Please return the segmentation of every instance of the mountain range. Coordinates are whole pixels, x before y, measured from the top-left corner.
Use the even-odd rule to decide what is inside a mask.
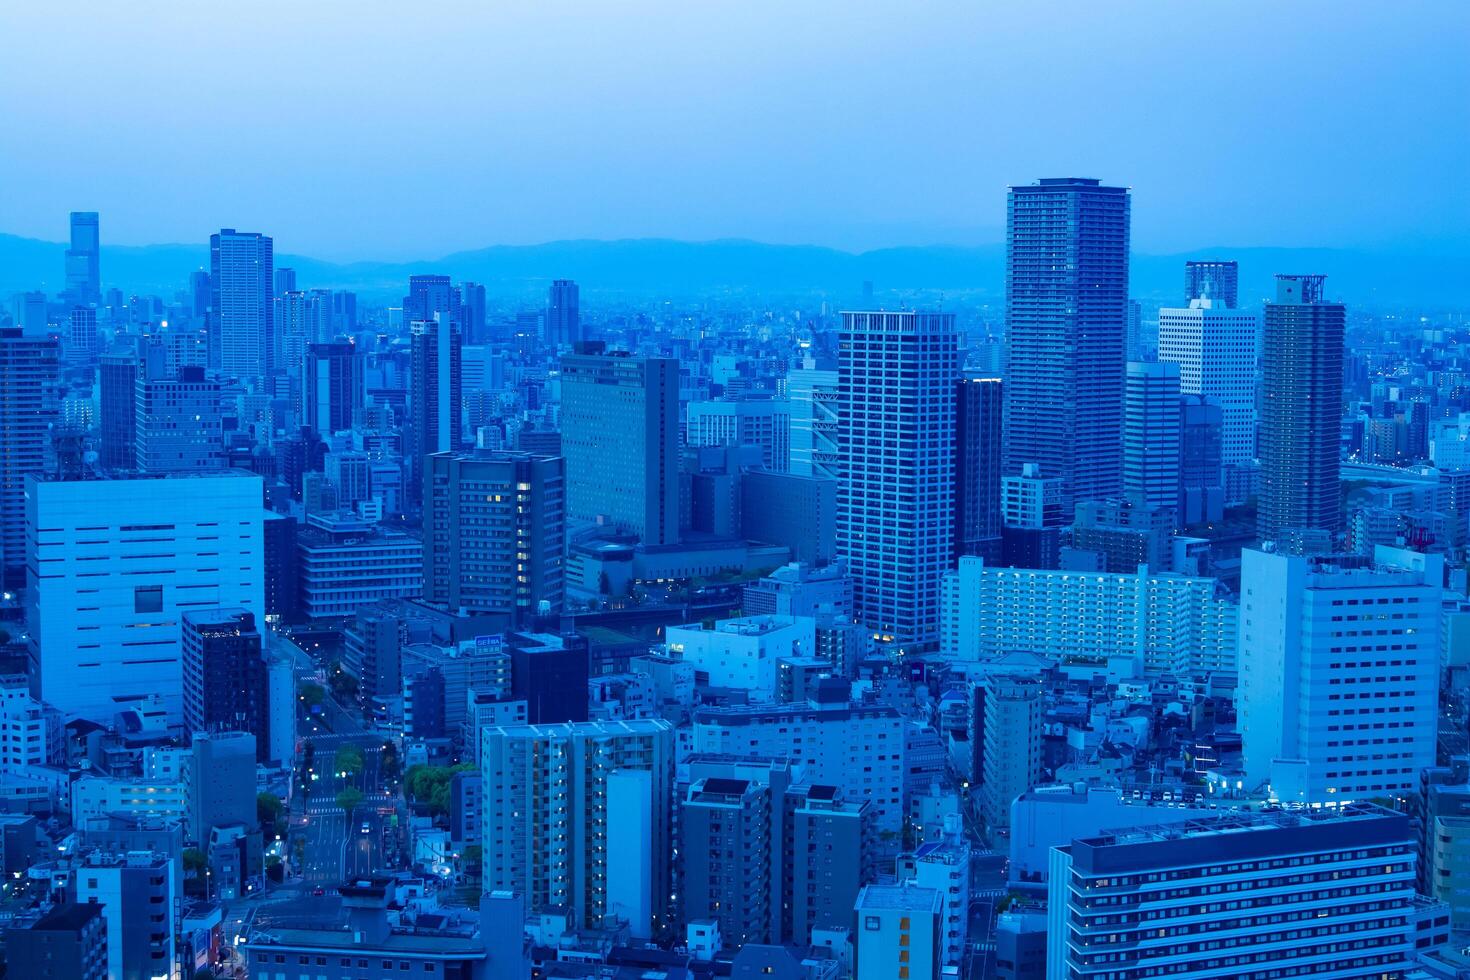
[[[1002,300],[1004,293],[1004,245],[898,247],[855,253],[820,246],[771,244],[745,240],[693,242],[664,239],[559,241],[527,246],[498,245],[417,262],[330,262],[305,256],[278,253],[275,266],[295,268],[301,287],[352,289],[369,302],[392,302],[403,294],[409,274],[431,272],[483,283],[494,293],[512,299],[541,297],[551,278],[575,278],[589,296],[619,292],[680,297],[718,293],[807,294],[850,303],[869,280],[880,298],[908,294],[932,303],[936,292]],[[1167,303],[1177,300],[1186,258],[1232,258],[1240,261],[1241,304],[1255,303],[1268,294],[1274,272],[1311,272],[1328,274],[1329,295],[1356,305],[1430,310],[1463,304],[1463,271],[1470,256],[1320,248],[1210,247],[1172,255],[1134,254],[1131,259],[1131,293],[1141,301]],[[145,246],[103,246],[100,262],[105,287],[170,297],[185,285],[190,271],[209,266],[207,245],[162,244]],[[65,245],[0,233],[0,296],[37,288],[54,293],[60,288]]]

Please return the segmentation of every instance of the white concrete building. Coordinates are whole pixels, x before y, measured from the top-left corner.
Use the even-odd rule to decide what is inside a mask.
[[[1181,394],[1202,396],[1219,404],[1223,409],[1222,460],[1226,466],[1247,462],[1255,457],[1255,406],[1260,338],[1259,318],[1254,312],[1226,307],[1222,301],[1205,298],[1192,300],[1188,308],[1164,308],[1159,311],[1159,361],[1179,365]]]
[[[1341,804],[1356,799],[1410,795],[1418,789],[1420,770],[1435,763],[1443,557],[1379,546],[1372,560],[1340,556],[1317,559],[1253,550],[1243,552],[1239,728],[1243,736],[1243,764],[1247,785],[1265,784],[1276,799],[1313,804]]]
[[[815,619],[764,614],[718,621],[709,629],[698,623],[669,628],[666,633],[667,652],[694,666],[696,670],[707,675],[709,686],[738,688],[750,691],[759,700],[773,700],[776,686],[776,662],[778,658],[814,656],[816,649]]]
[[[904,749],[904,720],[892,706],[851,704],[844,695],[841,701],[817,703],[699,709],[693,716],[693,751],[705,753],[782,758],[802,767],[808,782],[838,786],[849,800],[869,800],[874,809],[876,831],[901,832],[903,821]]]
[[[1217,580],[1141,570],[1134,574],[1026,569],[990,568],[978,557],[961,557],[957,569],[944,576],[941,653],[950,660],[985,661],[1020,651],[1074,664],[1094,663],[1101,669],[1118,660],[1133,661],[1135,674],[1173,673],[1187,678],[1237,670],[1238,606],[1221,594]]]
[[[969,923],[971,846],[959,831],[957,817],[955,831],[947,840],[922,844],[915,852],[901,856],[897,868],[899,880],[923,888],[932,888],[940,893],[942,922],[940,942],[942,962],[948,965],[960,965],[968,941]]]
[[[767,469],[784,473],[790,469],[791,446],[791,403],[785,399],[757,398],[741,398],[689,402],[686,412],[685,445],[692,447],[723,446],[755,446],[761,449],[763,463]]]
[[[674,756],[673,727],[662,720],[487,727],[479,739],[479,765],[483,780],[484,879],[487,889],[510,889],[522,894],[530,911],[558,905],[574,908],[578,922],[596,928],[626,920],[633,936],[647,939],[666,913],[670,881],[671,821]]]
[[[1039,784],[1042,777],[1042,732],[1044,708],[1040,677],[1002,674],[986,678],[979,693],[983,701],[984,731],[981,798],[985,818],[991,829],[1008,827],[1013,800]]]
[[[27,482],[27,514],[29,651],[35,694],[66,716],[110,725],[119,709],[151,696],[159,696],[171,723],[182,723],[182,615],[192,608],[242,608],[264,618],[264,512],[262,478],[239,471],[223,471],[218,474],[130,480],[57,481],[33,478]]]

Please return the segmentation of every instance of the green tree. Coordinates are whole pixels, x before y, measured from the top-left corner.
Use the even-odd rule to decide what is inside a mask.
[[[403,789],[405,798],[423,808],[432,816],[443,816],[449,813],[450,781],[455,773],[475,770],[474,764],[463,763],[450,767],[418,765],[410,768],[405,776]]]
[[[326,690],[320,685],[310,681],[302,681],[298,688],[298,695],[308,709],[319,706],[326,700]]]
[[[263,833],[274,834],[284,815],[285,809],[284,805],[280,798],[270,793],[257,793],[257,817]]]
[[[328,682],[333,695],[340,701],[352,701],[356,699],[359,688],[359,683],[356,677],[343,669],[340,661],[335,661],[330,665]]]
[[[336,804],[350,817],[354,810],[363,803],[364,799],[362,792],[351,786],[340,791],[335,798]]]
[[[364,759],[361,749],[354,744],[346,743],[339,747],[334,758],[333,773],[345,773],[352,777],[361,774],[364,768]]]
[[[401,774],[401,758],[396,743],[390,741],[383,744],[379,759],[383,778],[388,780],[395,779]]]

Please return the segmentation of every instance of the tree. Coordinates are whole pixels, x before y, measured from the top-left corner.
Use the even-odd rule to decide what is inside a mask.
[[[204,895],[207,889],[206,877],[207,873],[207,859],[205,854],[197,848],[187,848],[182,855],[182,861],[185,874],[185,892],[196,895]]]
[[[383,743],[379,759],[380,766],[384,779],[390,780],[395,779],[401,774],[401,760],[397,745],[392,741]]]
[[[475,766],[466,762],[450,767],[417,765],[410,768],[405,776],[403,789],[405,798],[425,808],[431,816],[443,816],[449,813],[450,790],[449,785],[454,773],[473,771]]]
[[[350,816],[357,807],[363,803],[364,799],[362,792],[351,786],[340,791],[335,798],[337,806]]]
[[[352,777],[361,774],[364,768],[364,760],[361,749],[354,744],[346,743],[339,747],[334,757],[333,772],[338,773],[345,773]]]
[[[298,688],[298,695],[308,709],[320,706],[326,700],[326,690],[320,685],[310,681],[302,681]]]
[[[273,834],[280,823],[285,811],[285,807],[280,798],[270,793],[257,793],[257,818],[263,832],[269,834]]]
[[[334,661],[331,666],[328,683],[334,696],[340,701],[352,701],[356,699],[359,688],[358,678],[342,669],[340,661]]]

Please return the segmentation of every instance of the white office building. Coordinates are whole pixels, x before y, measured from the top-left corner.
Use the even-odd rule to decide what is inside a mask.
[[[759,700],[771,700],[775,697],[777,660],[783,657],[812,657],[816,651],[815,619],[803,617],[761,615],[718,621],[708,628],[698,623],[669,628],[666,633],[667,651],[706,675],[709,686],[738,688],[750,691]]]
[[[1254,312],[1226,307],[1223,301],[1204,298],[1192,300],[1188,308],[1164,308],[1159,311],[1159,361],[1179,365],[1181,394],[1204,396],[1223,408],[1222,461],[1226,466],[1244,463],[1256,458],[1255,409],[1260,338],[1260,321]]]
[[[723,446],[755,446],[761,449],[763,465],[770,471],[785,472],[790,468],[791,448],[791,403],[784,399],[756,398],[742,398],[690,402],[687,407],[685,445],[692,447]]]
[[[982,662],[1020,651],[1076,665],[1093,664],[1102,672],[1111,665],[1127,675],[1168,673],[1190,678],[1237,670],[1238,606],[1222,594],[1216,579],[1149,572],[1145,566],[1133,574],[1026,569],[990,568],[979,557],[963,557],[944,580],[941,653],[950,660]]]
[[[35,694],[64,715],[111,725],[119,709],[157,695],[171,723],[182,723],[182,617],[193,608],[240,608],[264,618],[264,512],[261,477],[224,470],[219,474],[131,480],[27,481],[27,512],[29,653]]]
[[[487,890],[508,889],[523,895],[529,911],[564,905],[574,910],[578,922],[594,929],[626,921],[633,937],[648,938],[666,917],[670,879],[671,813],[674,766],[674,728],[661,719],[488,727],[479,736],[479,765],[483,780],[484,879]]]
[[[1266,785],[1274,798],[1310,804],[1343,804],[1350,800],[1411,795],[1419,788],[1419,771],[1435,763],[1443,557],[1379,546],[1371,560],[1354,555],[1312,558],[1253,550],[1243,552],[1240,634],[1239,728],[1243,736],[1243,766],[1247,786]]]
[[[930,980],[938,976],[943,959],[943,899],[939,891],[933,888],[904,885],[868,884],[862,889],[854,906],[856,934],[854,938],[855,980],[890,980],[907,977],[916,980]]]
[[[1049,879],[1047,980],[1113,980],[1137,977],[1219,978],[1310,977],[1334,980],[1402,976],[1413,954],[1415,849],[1407,816],[1361,803],[1348,808],[1233,814],[1170,825],[1111,831],[1052,849]]]
[[[805,366],[787,373],[786,390],[790,405],[790,472],[797,475],[836,478],[838,470],[838,371]]]

